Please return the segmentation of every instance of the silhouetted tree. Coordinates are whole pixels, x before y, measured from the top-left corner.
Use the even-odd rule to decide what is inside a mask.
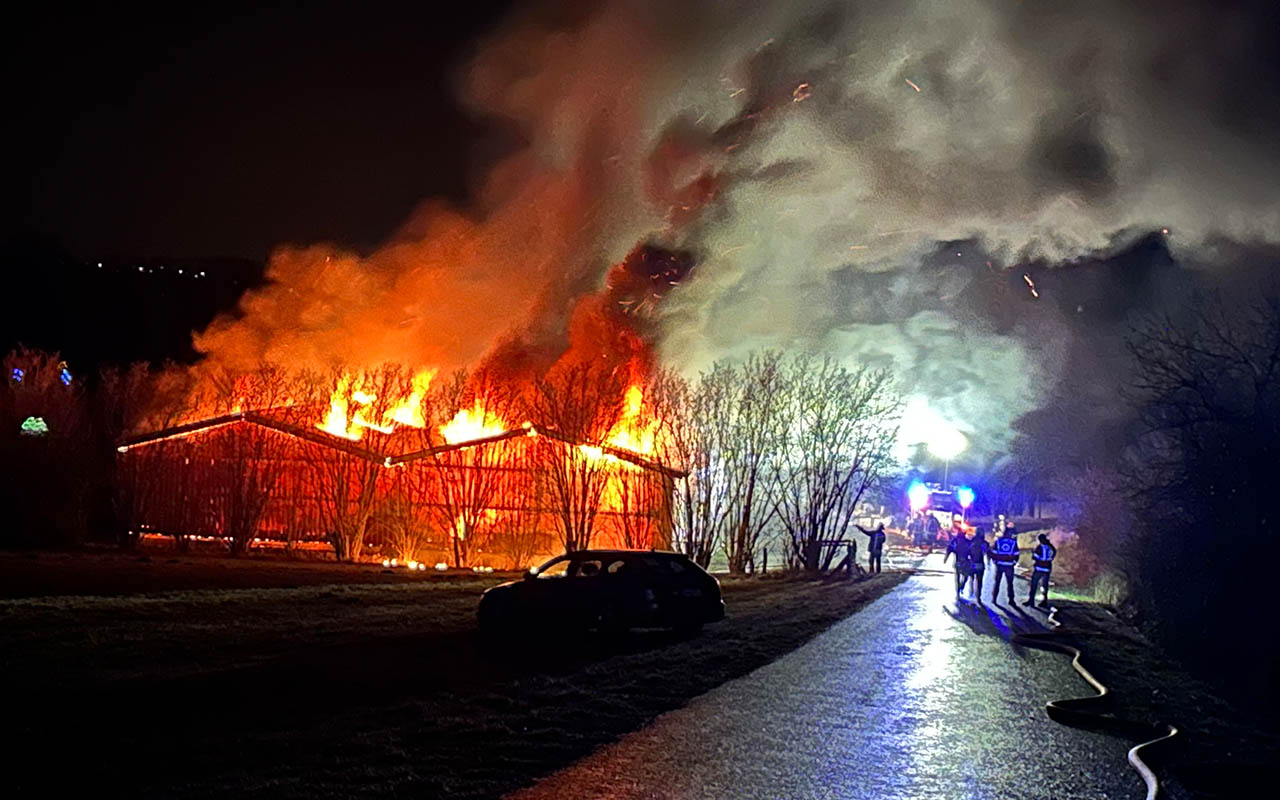
[[[1273,499],[1280,473],[1280,304],[1273,299],[1229,306],[1216,296],[1199,299],[1182,320],[1167,316],[1149,319],[1134,330],[1129,346],[1136,365],[1132,386],[1142,431],[1126,465],[1142,532],[1129,552],[1135,598],[1167,645],[1211,669],[1228,652],[1235,688],[1245,686],[1275,698],[1276,648],[1260,648],[1249,641],[1254,616],[1246,612],[1270,600],[1270,586],[1250,575],[1247,560],[1270,550],[1280,526]]]

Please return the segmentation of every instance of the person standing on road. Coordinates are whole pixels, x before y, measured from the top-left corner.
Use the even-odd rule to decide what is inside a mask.
[[[938,543],[941,532],[941,525],[936,516],[931,513],[927,515],[926,522],[927,547],[931,550]]]
[[[1041,534],[1037,537],[1039,543],[1033,552],[1033,570],[1029,596],[1024,605],[1033,606],[1038,586],[1043,585],[1043,600],[1040,604],[1040,608],[1049,608],[1048,597],[1049,582],[1053,562],[1056,556],[1057,550],[1045,534]]]
[[[983,534],[975,532],[975,536],[969,544],[969,568],[971,583],[970,587],[971,595],[980,605],[982,602],[982,593],[984,578],[985,564],[990,548]]]
[[[912,543],[916,547],[924,547],[925,526],[922,514],[916,513],[911,516],[908,526],[908,530]]]
[[[861,532],[869,537],[869,546],[868,550],[869,556],[868,573],[881,573],[881,558],[886,536],[882,522],[873,530],[865,529],[855,523],[855,527]]]
[[[969,574],[969,540],[965,538],[963,529],[956,527],[953,531],[945,554],[943,564],[952,556],[955,556],[955,565],[956,594],[960,595],[967,581]]]
[[[1001,536],[997,538],[991,549],[991,559],[995,566],[996,571],[994,581],[992,599],[993,604],[998,605],[998,598],[1002,577],[1006,583],[1009,606],[1015,605],[1013,588],[1014,578],[1014,569],[1018,561],[1019,551],[1016,529],[1012,522],[1008,522]]]

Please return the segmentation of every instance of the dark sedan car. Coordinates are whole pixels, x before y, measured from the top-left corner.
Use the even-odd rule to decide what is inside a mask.
[[[658,551],[589,550],[559,556],[528,572],[522,581],[507,582],[484,592],[478,611],[479,626],[486,632],[513,631],[548,622],[616,632],[636,627],[667,627],[690,633],[724,617],[724,606],[718,581],[681,553]]]

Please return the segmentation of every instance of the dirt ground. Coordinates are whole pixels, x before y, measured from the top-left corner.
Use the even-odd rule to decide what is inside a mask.
[[[1166,722],[1176,726],[1181,733],[1166,745],[1151,748],[1149,760],[1173,797],[1234,798],[1256,796],[1257,787],[1269,784],[1276,763],[1280,763],[1280,730],[1275,721],[1225,702],[1215,688],[1196,679],[1112,611],[1098,604],[1058,601],[1063,634],[1083,651],[1082,663],[1112,691],[1112,713],[1121,718],[1149,723]],[[1082,682],[1080,696],[1092,694]]]
[[[203,589],[289,588],[331,584],[358,584],[418,582],[425,578],[444,578],[430,569],[425,575],[403,569],[383,570],[380,565],[366,564],[357,565],[315,560],[293,560],[277,557],[245,557],[234,559],[221,555],[181,555],[159,550],[131,554],[110,550],[98,552],[0,552],[0,598],[11,598],[62,595],[119,595]],[[470,577],[468,573],[451,573],[444,575]]]
[[[9,687],[3,731],[10,794],[48,796],[52,786],[159,796],[348,797],[352,796],[497,797],[567,764],[717,685],[777,658],[899,583],[906,573],[888,572],[870,579],[817,581],[776,577],[722,582],[729,618],[686,640],[663,632],[640,632],[618,640],[558,630],[488,649],[474,633],[474,611],[479,594],[496,576],[413,576],[335,565],[199,563],[183,578],[184,564],[139,562],[140,585],[202,586],[163,593],[26,597],[0,600],[0,671]],[[67,586],[84,593],[70,562],[44,571]],[[118,576],[95,585],[127,591],[129,583]],[[0,559],[0,576],[17,569],[9,556]]]

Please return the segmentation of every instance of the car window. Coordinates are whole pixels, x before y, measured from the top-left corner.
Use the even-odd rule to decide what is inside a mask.
[[[600,560],[589,559],[576,562],[575,568],[570,573],[575,577],[594,577],[599,576],[602,570],[602,564]]]
[[[609,564],[606,570],[608,574],[617,574],[625,569],[626,565],[626,561],[623,559],[618,559]]]
[[[663,574],[679,574],[686,571],[686,566],[677,559],[646,556],[642,560],[646,567],[653,571]]]
[[[534,572],[539,579],[564,578],[568,573],[570,562],[566,557],[559,560],[554,560],[535,569]]]

